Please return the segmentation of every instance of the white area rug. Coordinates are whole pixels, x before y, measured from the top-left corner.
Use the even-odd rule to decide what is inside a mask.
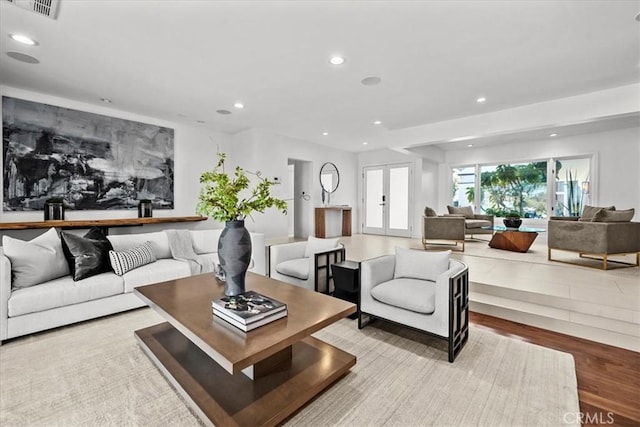
[[[355,321],[344,319],[320,332],[316,336],[357,356],[357,363],[351,372],[289,420],[289,425],[320,426],[330,425],[359,426],[401,425],[406,426],[450,425],[521,426],[563,425],[564,414],[579,412],[574,360],[571,355],[504,337],[472,327],[468,344],[453,365],[447,362],[444,342],[412,331],[379,322],[360,331]],[[137,345],[132,331],[160,322],[160,317],[149,309],[142,309],[11,341],[0,347],[0,426],[195,426],[201,424]]]

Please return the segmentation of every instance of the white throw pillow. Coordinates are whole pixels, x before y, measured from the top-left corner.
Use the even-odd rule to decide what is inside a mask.
[[[437,277],[449,269],[449,262],[451,251],[435,252],[431,252],[395,247],[396,254],[394,278],[412,278],[432,281],[436,281]]]
[[[317,238],[309,235],[307,245],[305,249],[305,253],[304,258],[312,257],[311,256],[316,253],[328,251],[334,249],[338,247],[339,238],[333,238],[327,239]]]
[[[109,252],[110,263],[116,275],[121,276],[131,270],[156,261],[157,260],[153,250],[152,243],[148,241],[141,245],[124,251],[118,252],[111,250]]]
[[[106,237],[110,242],[114,251],[123,251],[137,246],[147,241],[151,241],[156,259],[163,259],[172,258],[171,252],[167,235],[163,230],[158,232],[134,234],[110,235]]]
[[[10,259],[12,267],[12,288],[17,289],[29,287],[70,274],[69,267],[64,255],[60,238],[55,229],[51,228],[43,234],[27,242],[7,236],[3,236],[3,244],[4,254]]]

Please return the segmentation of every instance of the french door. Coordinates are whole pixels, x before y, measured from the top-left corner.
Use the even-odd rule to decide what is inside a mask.
[[[410,186],[412,175],[411,163],[397,164],[363,167],[363,233],[405,237],[411,237],[411,226],[412,198],[410,194]]]

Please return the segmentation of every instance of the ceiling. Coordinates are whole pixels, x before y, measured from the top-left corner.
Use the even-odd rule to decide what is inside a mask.
[[[363,142],[401,129],[640,82],[640,24],[634,18],[640,10],[640,1],[319,1],[151,1],[60,0],[57,20],[41,16],[0,0],[0,84],[96,104],[107,97],[115,109],[230,133],[261,127],[289,136],[352,151],[366,150]],[[7,37],[9,33],[27,34],[38,41],[38,46],[24,46]],[[20,52],[38,58],[39,64],[28,64],[9,57],[6,52]],[[347,61],[339,67],[327,62],[333,54],[342,54]],[[360,80],[373,76],[381,78],[380,85],[366,86]],[[240,100],[246,107],[240,110],[232,105]],[[221,108],[233,113],[226,116],[215,112]],[[488,99],[482,104],[475,102],[481,95]]]
[[[625,129],[640,126],[640,113],[629,113],[612,116],[601,117],[593,120],[576,123],[546,126],[545,127],[524,129],[514,132],[505,132],[461,138],[444,141],[433,141],[426,144],[415,144],[407,149],[419,155],[424,147],[436,147],[444,151],[463,150],[472,147],[476,148],[497,145],[539,141],[560,136],[564,138],[575,136],[607,131],[614,129]]]

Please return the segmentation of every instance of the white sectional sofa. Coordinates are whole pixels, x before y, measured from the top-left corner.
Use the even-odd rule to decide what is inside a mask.
[[[70,274],[35,285],[18,289],[12,286],[12,268],[11,261],[0,246],[0,342],[12,338],[69,324],[136,308],[146,305],[132,293],[134,287],[185,277],[191,275],[191,269],[188,262],[172,258],[167,232],[161,232],[116,235],[108,236],[114,251],[123,251],[140,245],[146,242],[151,242],[156,261],[131,270],[120,276],[112,272],[101,273],[75,282]],[[194,251],[205,259],[217,263],[217,246],[221,230],[190,230],[191,238]],[[252,256],[254,263],[250,271],[265,275],[265,250],[264,235],[250,232],[253,249]]]

